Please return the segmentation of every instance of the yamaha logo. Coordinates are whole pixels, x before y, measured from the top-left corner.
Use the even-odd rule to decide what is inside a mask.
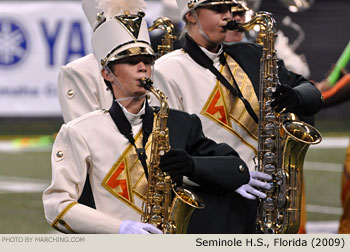
[[[16,21],[12,19],[8,18],[0,18],[0,67],[10,67],[15,65],[19,63],[23,60],[27,53],[28,49],[28,38],[27,33],[23,27]]]

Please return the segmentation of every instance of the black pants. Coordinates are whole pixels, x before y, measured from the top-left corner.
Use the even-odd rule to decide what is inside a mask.
[[[191,217],[187,233],[192,234],[237,234],[256,233],[256,217],[258,200],[249,200],[234,192],[214,192],[198,187],[191,187],[190,190],[195,193],[204,201],[205,207],[204,209],[194,210],[194,211]]]

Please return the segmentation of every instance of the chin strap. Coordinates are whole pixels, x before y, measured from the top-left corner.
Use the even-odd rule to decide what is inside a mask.
[[[113,80],[113,84],[118,86],[121,90],[125,90],[125,89],[122,85],[119,79],[118,78],[108,66],[105,66],[104,69],[111,75]],[[145,97],[148,94],[142,94],[144,95],[137,96],[133,96],[117,98],[114,100],[119,102],[132,99],[139,100]]]
[[[204,39],[211,43],[212,43],[209,38],[207,34],[204,31],[199,19],[195,10],[193,9],[192,8],[191,12],[195,19],[199,29],[199,33],[201,34]]]
[[[115,101],[119,102],[131,99],[139,100],[145,97],[146,97],[147,94],[143,94],[145,95],[136,96],[124,97],[115,99]]]

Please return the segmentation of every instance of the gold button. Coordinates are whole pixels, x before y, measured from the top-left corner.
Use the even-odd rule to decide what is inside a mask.
[[[67,93],[68,96],[71,97],[74,95],[74,91],[72,90],[68,90]]]
[[[57,150],[56,155],[58,158],[62,158],[64,154],[63,155],[63,151],[58,151]]]
[[[239,169],[240,172],[244,172],[245,168],[243,165],[239,165],[238,169]]]

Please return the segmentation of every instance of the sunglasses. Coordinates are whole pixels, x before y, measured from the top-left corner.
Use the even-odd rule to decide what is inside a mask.
[[[233,16],[238,16],[242,17],[245,16],[245,11],[234,11],[236,12],[232,12],[232,16],[235,17]]]
[[[154,57],[149,55],[136,55],[134,56],[128,57],[121,59],[115,62],[118,64],[126,64],[135,65],[139,63],[139,62],[143,62],[146,65],[153,65],[154,63]]]
[[[212,5],[200,6],[200,8],[202,8],[214,11],[215,12],[222,14],[227,12],[231,12],[231,8],[232,6],[228,4],[218,4],[216,5]]]

